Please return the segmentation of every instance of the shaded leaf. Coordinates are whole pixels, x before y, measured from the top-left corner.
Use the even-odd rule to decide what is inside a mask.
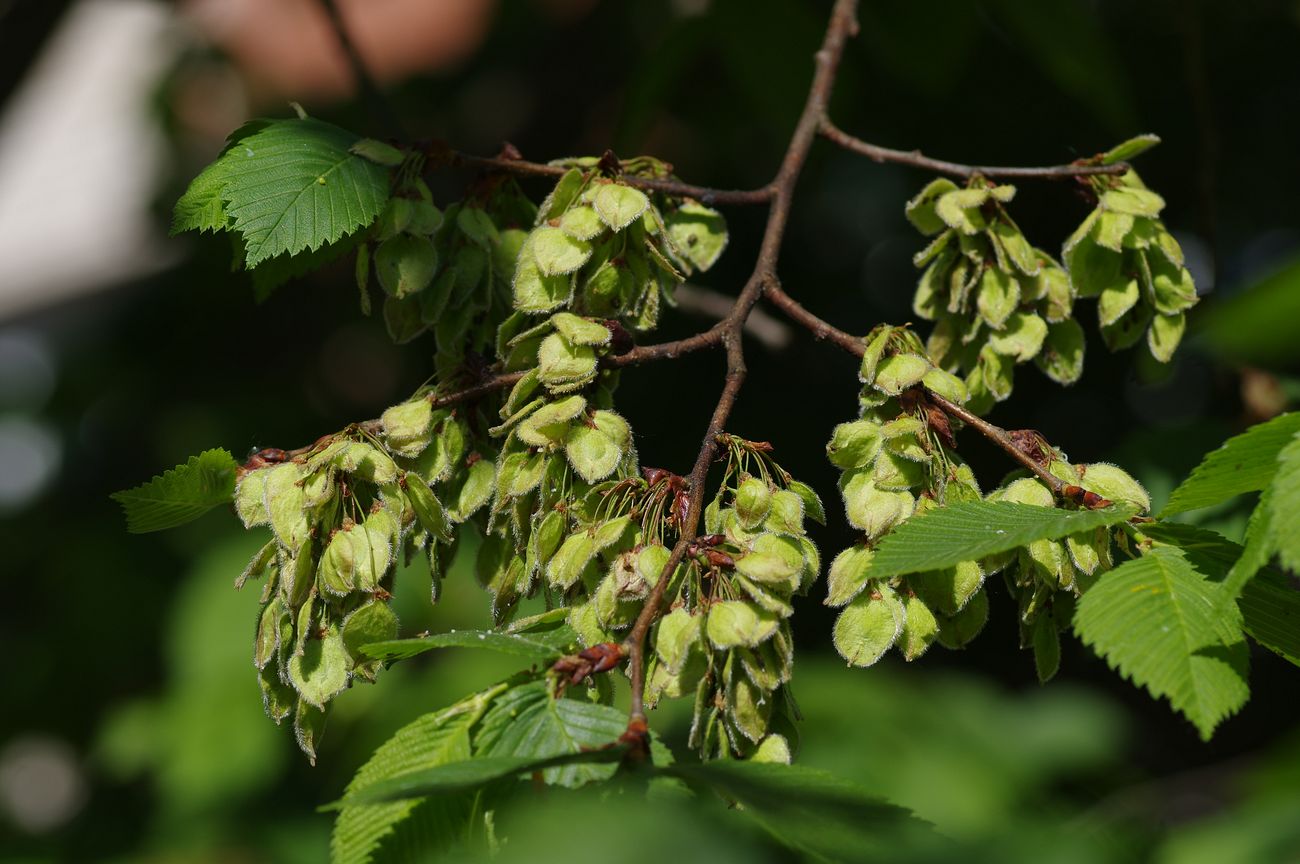
[[[1124,522],[1137,511],[1132,506],[1120,505],[1097,510],[1071,511],[1006,502],[983,501],[959,503],[916,515],[899,526],[880,541],[867,576],[877,579],[950,567],[959,563],[1027,545],[1036,540],[1061,538],[1069,534]]]
[[[169,470],[138,487],[113,493],[110,497],[123,507],[130,533],[144,533],[166,529],[190,522],[214,507],[233,500],[236,470],[240,466],[225,449],[212,449],[190,458],[187,463]]]
[[[1075,632],[1116,670],[1157,697],[1164,698],[1196,726],[1203,739],[1208,740],[1219,723],[1239,710],[1250,695],[1246,681],[1248,654],[1242,634],[1239,614],[1221,615],[1216,586],[1195,569],[1180,549],[1162,545],[1104,575],[1079,601],[1074,622]]]

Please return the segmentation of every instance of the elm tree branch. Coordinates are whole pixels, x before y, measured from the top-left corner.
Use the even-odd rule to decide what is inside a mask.
[[[689,509],[682,521],[678,540],[625,641],[631,680],[631,700],[627,738],[640,744],[638,756],[649,758],[645,745],[644,682],[644,649],[649,629],[660,614],[668,584],[698,532],[708,469],[718,450],[718,442],[747,374],[741,336],[746,319],[766,289],[776,283],[776,269],[797,181],[825,113],[847,39],[857,33],[856,0],[836,0],[822,45],[815,56],[815,72],[804,107],[772,184],[768,216],[755,266],[730,313],[718,325],[726,355],[726,372],[723,387],[706,430],[700,450],[689,476]]]
[[[1124,162],[1109,164],[1090,164],[1085,160],[1069,164],[1043,167],[984,166],[969,165],[931,158],[916,150],[907,151],[888,148],[861,140],[839,129],[829,118],[823,116],[819,130],[821,135],[842,148],[878,162],[900,164],[932,172],[966,178],[978,175],[993,178],[1022,179],[1069,179],[1093,175],[1119,175],[1128,171],[1131,167]]]

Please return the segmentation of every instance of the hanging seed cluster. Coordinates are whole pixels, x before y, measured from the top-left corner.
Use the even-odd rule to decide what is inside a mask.
[[[537,211],[512,179],[497,179],[476,185],[464,201],[453,203],[442,212],[433,204],[428,187],[417,175],[419,162],[404,166],[396,190],[370,232],[369,242],[358,249],[357,276],[363,311],[368,311],[371,280],[377,281],[384,293],[383,317],[391,338],[400,345],[430,330],[436,339],[435,368],[440,379],[453,380],[462,370],[470,353],[490,353],[500,324],[512,311],[512,286],[515,263]]]
[[[1112,351],[1132,346],[1145,335],[1147,348],[1159,362],[1169,362],[1185,330],[1185,312],[1199,300],[1180,246],[1158,217],[1166,204],[1162,197],[1145,186],[1134,170],[1121,175],[1091,178],[1098,204],[1064,245],[1064,256],[1075,290],[1080,297],[1097,298],[1099,324],[1103,340]]]
[[[1051,256],[1029,244],[1005,208],[1014,197],[1016,188],[973,177],[965,189],[944,178],[933,181],[905,206],[908,219],[924,234],[936,237],[913,261],[923,269],[912,306],[916,315],[936,323],[927,343],[927,354],[943,369],[965,375],[972,412],[983,413],[1012,394],[1015,366],[1032,360],[1051,378],[1061,384],[1073,383],[1083,371],[1084,333],[1073,317],[1074,290],[1068,275]]]
[[[699,537],[667,587],[671,610],[655,625],[646,672],[646,701],[650,706],[665,698],[695,697],[690,742],[705,758],[735,756],[789,762],[795,707],[785,685],[790,681],[793,661],[793,640],[789,620],[793,613],[792,597],[808,592],[820,572],[820,554],[805,532],[805,519],[826,522],[821,502],[810,487],[795,480],[770,457],[770,446],[727,436],[728,464],[720,489],[704,512],[706,534]]]
[[[956,502],[978,500],[982,497],[973,473],[944,439],[951,435],[942,415],[934,414],[925,401],[925,389],[962,404],[969,398],[963,380],[932,364],[916,334],[907,328],[881,325],[869,334],[861,372],[860,419],[836,426],[826,450],[829,460],[843,471],[839,484],[848,521],[863,534],[859,542],[838,554],[828,569],[826,605],[843,608],[833,630],[833,641],[841,655],[852,665],[870,666],[895,645],[908,660],[921,656],[936,639],[951,647],[962,647],[980,631],[987,617],[987,599],[982,591],[984,572],[975,562],[964,562],[945,571],[884,580],[870,578],[875,544],[892,529],[919,512]]]
[[[1032,649],[1039,680],[1045,682],[1057,672],[1060,660],[1059,634],[1071,625],[1075,600],[1114,564],[1113,545],[1128,543],[1128,535],[1121,529],[1104,527],[1054,540],[1038,540],[1026,546],[995,555],[978,562],[987,576],[1002,572],[1008,591],[1017,603],[1021,648]],[[1150,499],[1144,488],[1126,472],[1112,464],[1071,465],[1060,452],[1047,448],[1048,470],[1058,478],[1109,500],[1136,504],[1143,512],[1150,508]],[[1044,507],[1060,506],[1046,485],[1022,471],[1012,475],[1005,484],[989,494],[986,499]]]
[[[496,333],[497,354],[502,371],[523,373],[500,409],[500,423],[488,430],[497,447],[497,479],[478,562],[479,577],[493,595],[495,618],[504,622],[519,600],[544,590],[552,600],[574,608],[572,623],[587,644],[599,643],[615,624],[610,608],[634,602],[645,581],[627,576],[617,589],[605,587],[604,614],[597,617],[593,599],[613,561],[662,531],[656,526],[637,529],[632,516],[645,516],[632,429],[612,407],[618,373],[600,366],[604,355],[631,347],[628,329],[647,330],[656,325],[660,308],[687,274],[711,267],[727,243],[721,215],[694,202],[648,195],[617,177],[667,174],[662,163],[641,159],[621,164],[614,178],[608,177],[596,160],[575,160],[539,209],[535,225],[520,245],[512,280],[513,310]]]
[[[837,426],[827,447],[828,459],[843,471],[840,484],[847,520],[863,533],[859,542],[837,554],[828,568],[826,605],[843,609],[834,625],[833,640],[838,651],[851,665],[870,666],[895,647],[908,661],[918,658],[936,641],[948,648],[962,648],[977,636],[989,617],[985,577],[1001,572],[1019,605],[1022,646],[1033,648],[1040,677],[1049,679],[1059,663],[1058,631],[1069,623],[1073,600],[1113,562],[1111,546],[1124,532],[1101,529],[1061,540],[1043,540],[990,558],[962,562],[942,570],[881,578],[872,577],[872,563],[879,540],[904,521],[928,510],[964,501],[1006,501],[1043,507],[1072,506],[1058,503],[1046,485],[1018,471],[1000,488],[983,497],[972,472],[950,448],[948,418],[926,402],[924,389],[939,393],[954,402],[962,402],[961,382],[930,364],[916,336],[906,328],[881,325],[868,336],[862,371],[861,418]],[[1123,470],[1105,463],[1075,466],[1044,442],[1041,455],[1047,468],[1062,481],[1112,501],[1129,501],[1145,511],[1151,503],[1142,487]]]
[[[398,621],[390,606],[393,573],[399,551],[451,542],[453,522],[469,514],[445,509],[429,482],[446,483],[453,471],[434,466],[435,460],[397,456],[379,439],[358,432],[324,439],[311,452],[293,460],[244,472],[236,486],[236,508],[246,527],[269,525],[273,537],[246,568],[237,585],[268,571],[255,638],[254,655],[266,711],[277,723],[291,715],[301,748],[313,759],[330,702],[354,680],[373,681],[380,665],[360,651],[361,646],[397,637]],[[472,482],[468,473],[456,479],[444,497],[460,506],[479,493],[466,490]],[[443,452],[453,436],[447,426],[437,437]],[[416,448],[408,436],[404,452],[413,453]],[[425,444],[435,437],[430,425]]]

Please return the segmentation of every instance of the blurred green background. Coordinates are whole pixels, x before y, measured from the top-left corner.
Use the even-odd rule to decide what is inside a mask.
[[[170,203],[246,115],[288,115],[287,101],[357,131],[382,131],[350,92],[346,69],[314,2],[8,2],[0,5],[0,509],[6,599],[0,607],[0,646],[10,661],[0,715],[0,861],[308,862],[326,857],[330,819],[313,808],[335,798],[371,750],[402,724],[514,670],[506,660],[453,650],[402,665],[339,699],[315,769],[263,714],[249,657],[257,595],[230,585],[259,542],[223,513],[163,535],[129,536],[109,495],[207,448],[296,447],[403,398],[430,373],[430,344],[391,347],[380,320],[359,318],[349,265],[327,269],[257,304],[222,239],[165,238]],[[1139,162],[1143,178],[1169,201],[1164,219],[1183,244],[1202,295],[1187,345],[1169,367],[1090,343],[1084,380],[1061,390],[1029,368],[991,419],[1008,428],[1036,427],[1077,461],[1115,460],[1146,483],[1158,504],[1205,451],[1300,396],[1300,130],[1300,3],[1103,0],[867,0],[837,86],[832,113],[840,127],[873,141],[971,163],[1048,164],[1096,153],[1135,133],[1157,132],[1166,142]],[[918,813],[970,848],[971,861],[1300,862],[1300,727],[1295,720],[1296,669],[1262,650],[1252,656],[1252,702],[1204,745],[1189,724],[1120,679],[1078,643],[1065,644],[1061,676],[1039,688],[1004,596],[975,646],[906,664],[894,655],[868,671],[844,669],[828,645],[832,616],[813,592],[796,617],[803,763],[833,770]],[[829,3],[800,0],[658,0],[647,2],[439,0],[396,29],[380,20],[401,3],[342,3],[409,133],[487,155],[507,139],[533,160],[614,151],[664,157],[689,181],[739,189],[769,180],[802,104]],[[788,291],[847,331],[909,319],[918,237],[903,220],[903,202],[929,178],[908,169],[874,164],[819,143],[799,187],[780,271]],[[540,862],[548,842],[594,832],[581,849],[555,845],[555,861],[597,857],[789,860],[766,839],[721,810],[605,802],[602,821],[561,795],[520,809],[506,858]],[[782,347],[750,346],[751,378],[730,425],[736,434],[773,441],[783,464],[839,509],[823,447],[831,427],[856,411],[855,363],[794,331]],[[720,383],[721,358],[709,353],[625,373],[619,397],[644,463],[682,470],[692,459]],[[488,604],[462,559],[436,609],[415,571],[398,575],[397,602],[405,631],[482,625]],[[1054,250],[1089,209],[1070,183],[1022,184],[1013,212],[1033,243]],[[734,294],[752,265],[762,213],[731,211],[732,246],[699,288]],[[961,445],[987,487],[1009,468],[1000,454],[972,437]],[[1251,501],[1190,516],[1238,538]],[[669,315],[656,339],[707,327],[705,313]],[[683,705],[651,718],[672,744],[685,738]],[[453,200],[467,178],[450,172],[432,178],[437,202]],[[849,543],[847,526],[813,532],[824,551]]]

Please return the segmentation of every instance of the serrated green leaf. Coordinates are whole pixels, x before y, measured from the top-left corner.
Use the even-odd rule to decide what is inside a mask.
[[[1250,551],[1210,530],[1177,522],[1161,522],[1143,526],[1143,534],[1157,541],[1178,546],[1196,570],[1219,582],[1220,603],[1236,601],[1242,615],[1246,632],[1259,643],[1295,665],[1300,666],[1300,579],[1282,574],[1262,561],[1256,562],[1250,573],[1253,578],[1243,584],[1237,577],[1238,568]]]
[[[389,196],[388,170],[349,150],[360,139],[352,133],[314,119],[275,121],[235,144],[220,159],[228,165],[221,193],[234,229],[242,235],[248,268],[282,253],[293,254],[333,242],[371,223],[380,213]]]
[[[1026,545],[1040,539],[1058,539],[1077,532],[1120,523],[1135,515],[1136,507],[1119,505],[1098,510],[1068,511],[1002,501],[958,503],[916,515],[885,536],[877,546],[868,576],[877,579],[941,569]]]
[[[627,746],[610,742],[607,748],[563,753],[545,757],[505,756],[475,756],[471,759],[439,765],[432,768],[401,773],[321,809],[337,809],[395,801],[410,801],[430,796],[478,789],[498,780],[539,772],[563,777],[574,776],[601,779],[612,773],[614,766],[626,754]],[[558,699],[556,703],[612,711],[609,707]],[[605,771],[595,766],[610,766]],[[577,783],[561,783],[561,785],[581,785]],[[565,714],[577,713],[566,709]]]
[[[1169,501],[1159,514],[1161,518],[1212,505],[1245,493],[1264,489],[1273,479],[1278,469],[1278,455],[1300,432],[1300,411],[1281,415],[1229,439],[1217,449],[1209,453],[1171,495]]]
[[[479,758],[501,757],[528,760],[528,768],[512,770],[541,771],[546,783],[574,788],[590,781],[609,779],[623,753],[623,748],[615,743],[627,726],[627,715],[614,707],[579,700],[553,697],[545,680],[520,685],[500,695],[484,719],[474,744]]]
[[[431,650],[442,648],[471,648],[487,650],[520,658],[529,662],[544,663],[559,659],[576,641],[576,635],[566,626],[545,633],[531,634],[511,634],[494,631],[462,630],[436,634],[424,637],[374,642],[361,646],[360,653],[366,657],[388,661],[408,659]]]
[[[235,490],[235,477],[238,464],[227,450],[213,449],[192,457],[185,463],[167,471],[141,486],[113,493],[110,497],[122,506],[127,522],[127,530],[132,533],[145,533],[175,527],[194,520],[214,507],[232,500]]]
[[[1241,632],[1241,616],[1221,614],[1216,586],[1195,570],[1180,549],[1163,545],[1123,564],[1101,578],[1079,601],[1074,621],[1075,633],[1113,667],[1158,698],[1165,698],[1197,727],[1203,739],[1208,740],[1217,726],[1244,704],[1250,694],[1246,682],[1248,652]]]
[[[494,693],[489,690],[442,711],[428,714],[405,726],[379,747],[348,785],[344,799],[360,794],[370,787],[402,774],[471,759],[471,730],[481,717]],[[434,842],[419,847],[419,855],[427,855],[437,851],[452,840],[451,832],[442,826],[462,827],[468,818],[471,801],[465,798],[445,797],[422,802],[400,801],[381,804],[343,806],[336,820],[331,838],[331,864],[367,864],[383,854],[385,847],[401,845],[398,835],[407,823],[422,823],[421,827],[444,828],[420,832]]]
[[[223,230],[230,224],[221,194],[229,173],[230,164],[222,159],[218,159],[204,168],[191,182],[175,206],[170,232],[173,236],[191,230],[202,232],[214,232]]]

